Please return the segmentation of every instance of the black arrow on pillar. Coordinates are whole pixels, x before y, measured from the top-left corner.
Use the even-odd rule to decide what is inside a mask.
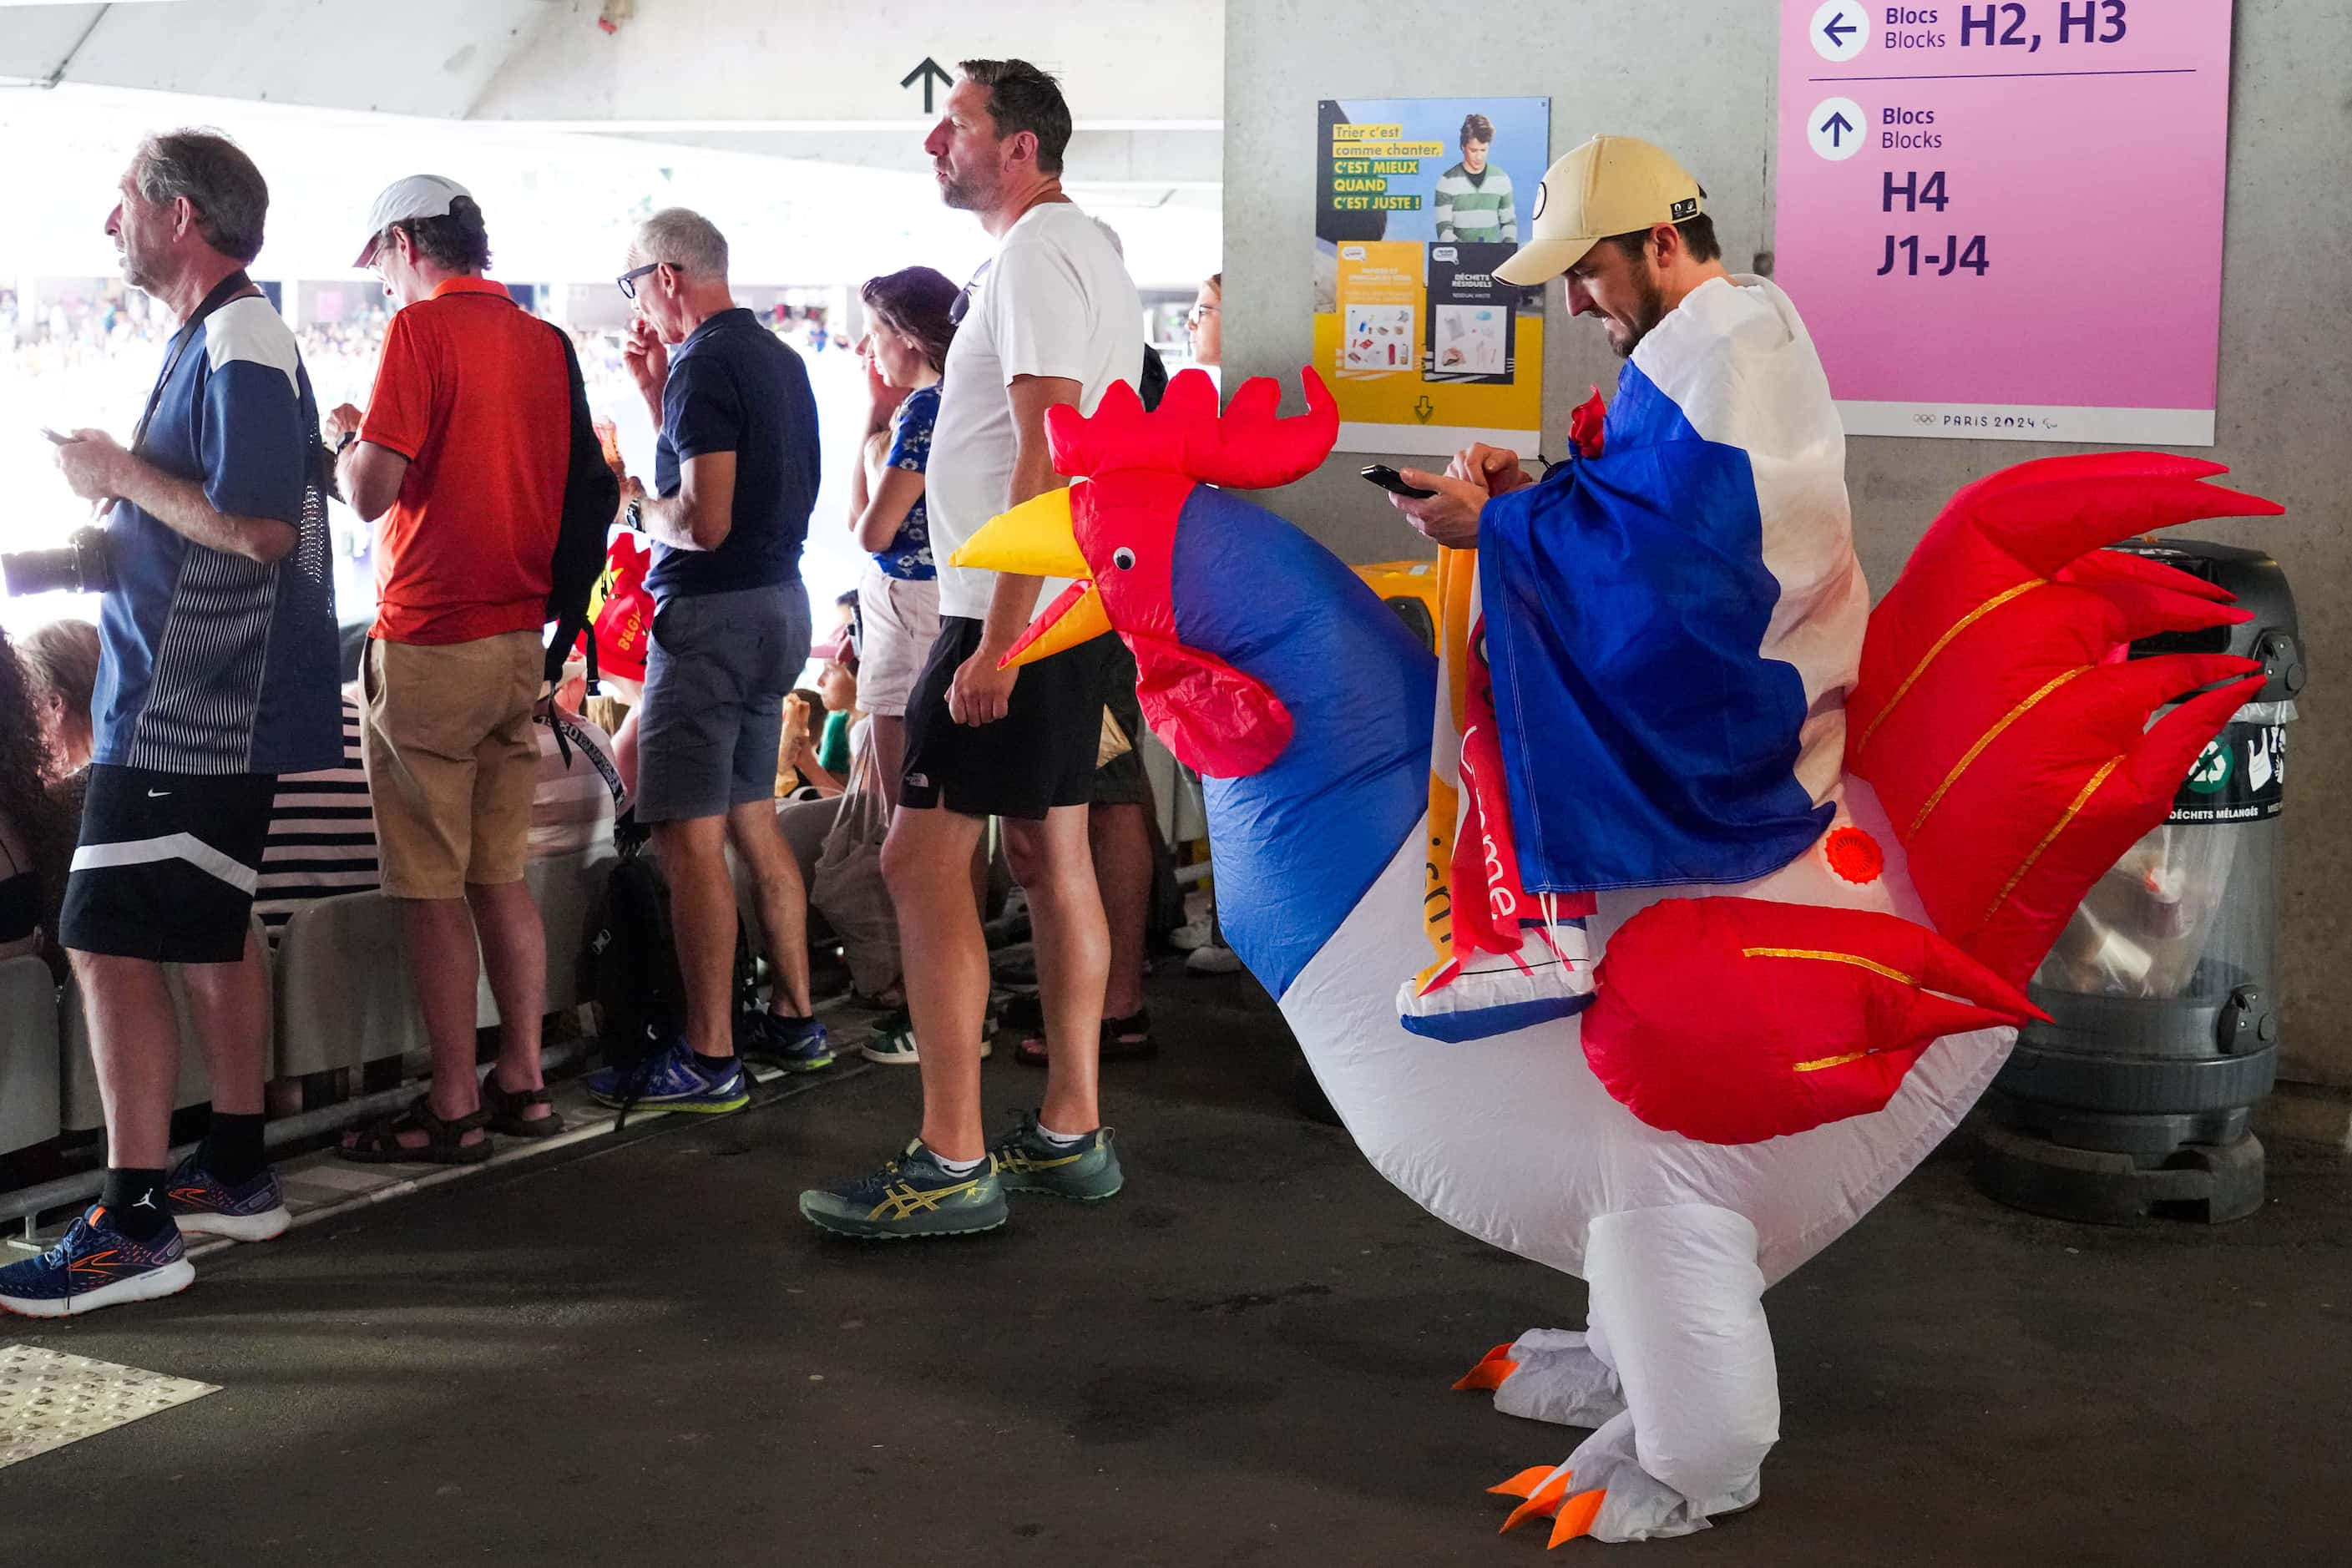
[[[1819,128],[1830,135],[1833,148],[1842,145],[1842,136],[1855,128],[1839,110]]]
[[[950,85],[954,79],[933,58],[928,56],[899,82],[902,89],[913,86],[919,79],[923,83],[925,113],[934,112],[934,93],[936,85]]]
[[[1841,12],[1823,26],[1822,30],[1829,38],[1833,47],[1842,47],[1843,36],[1858,31],[1856,25],[1847,22]]]

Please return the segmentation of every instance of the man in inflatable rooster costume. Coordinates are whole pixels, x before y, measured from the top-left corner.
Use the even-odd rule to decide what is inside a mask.
[[[2280,509],[2207,482],[2219,465],[2151,454],[2095,454],[2025,462],[1956,494],[1874,613],[1852,551],[1840,428],[1811,342],[1784,293],[1713,264],[1698,185],[1655,147],[1601,137],[1555,163],[1509,281],[1533,285],[1567,270],[1571,308],[1601,316],[1627,363],[1612,405],[1578,411],[1575,455],[1533,485],[1500,455],[1470,453],[1411,510],[1448,549],[1440,661],[1328,551],[1229,489],[1282,486],[1314,468],[1337,439],[1336,407],[1311,370],[1303,417],[1276,418],[1277,385],[1253,380],[1221,416],[1206,376],[1180,374],[1154,415],[1118,386],[1091,417],[1053,411],[1056,467],[1076,480],[992,521],[958,558],[971,566],[1081,580],[1039,616],[1013,663],[1115,629],[1135,651],[1143,711],[1177,756],[1206,776],[1221,913],[1232,945],[1275,996],[1344,1122],[1381,1174],[1456,1228],[1589,1281],[1588,1322],[1499,1345],[1465,1380],[1508,1413],[1594,1430],[1570,1455],[1496,1486],[1560,1541],[1681,1535],[1754,1501],[1780,1411],[1762,1292],[1855,1223],[1959,1122],[2034,1012],[2021,988],[2091,882],[2159,818],[2204,742],[2261,684],[2257,665],[2224,656],[2119,657],[2134,639],[2246,618],[2210,585],[2105,546],[2159,526]]]

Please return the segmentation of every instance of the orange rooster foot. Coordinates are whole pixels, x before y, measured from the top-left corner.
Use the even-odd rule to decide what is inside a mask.
[[[1510,1357],[1511,1343],[1496,1345],[1462,1377],[1451,1385],[1454,1391],[1491,1392],[1500,1387],[1508,1377],[1517,1370],[1518,1363]]]
[[[1543,1518],[1552,1522],[1548,1550],[1589,1532],[1608,1494],[1603,1488],[1571,1492],[1572,1472],[1563,1467],[1535,1467],[1489,1489],[1494,1494],[1524,1499],[1507,1519],[1499,1532],[1507,1533],[1532,1519]]]
[[[1537,1519],[1550,1521],[1549,1547],[1583,1536],[1608,1542],[1677,1537],[1709,1528],[1709,1517],[1739,1510],[1756,1502],[1760,1489],[1756,1471],[1704,1478],[1705,1495],[1691,1496],[1641,1468],[1632,1415],[1626,1412],[1601,1425],[1559,1465],[1531,1468],[1488,1489],[1492,1494],[1520,1500],[1501,1526],[1507,1532]]]

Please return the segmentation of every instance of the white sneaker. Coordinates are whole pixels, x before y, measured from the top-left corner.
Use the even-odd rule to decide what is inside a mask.
[[[1171,931],[1168,940],[1171,945],[1179,951],[1191,952],[1211,945],[1213,942],[1214,932],[1213,921],[1205,919],[1190,921]]]
[[[1204,944],[1192,952],[1186,961],[1186,971],[1196,975],[1220,975],[1239,973],[1244,966],[1231,948]]]

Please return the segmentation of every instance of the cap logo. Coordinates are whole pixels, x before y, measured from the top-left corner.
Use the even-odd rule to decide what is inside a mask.
[[[1699,210],[1699,204],[1696,198],[1686,198],[1673,202],[1671,208],[1671,221],[1678,223],[1696,216]]]
[[[1548,181],[1540,181],[1530,219],[1531,224],[1541,219],[1545,212],[1548,201]]]

